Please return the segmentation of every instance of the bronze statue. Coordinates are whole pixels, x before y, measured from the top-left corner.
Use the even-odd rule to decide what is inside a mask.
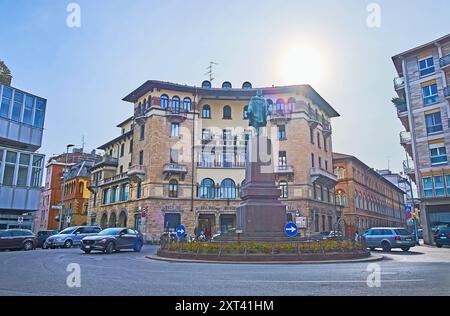
[[[262,89],[257,89],[257,95],[251,99],[248,108],[249,125],[256,129],[257,136],[259,136],[261,132],[261,127],[266,127],[267,123],[267,119],[268,107],[266,99],[262,95]]]

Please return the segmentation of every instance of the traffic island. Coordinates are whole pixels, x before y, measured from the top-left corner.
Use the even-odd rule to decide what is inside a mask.
[[[379,260],[379,256],[371,256],[370,252],[359,242],[347,240],[326,240],[322,241],[311,241],[284,243],[248,242],[237,243],[229,242],[224,243],[210,242],[178,243],[173,243],[162,245],[155,256],[149,259],[169,259],[196,262],[222,262],[245,263],[300,263],[337,262],[342,261],[346,262],[356,260],[356,261],[372,259]]]

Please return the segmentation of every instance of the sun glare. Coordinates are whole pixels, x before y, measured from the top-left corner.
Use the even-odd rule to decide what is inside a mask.
[[[319,83],[322,78],[324,70],[324,61],[321,52],[313,47],[305,46],[299,46],[287,50],[281,60],[281,74],[284,81],[288,84],[309,84],[314,85]]]

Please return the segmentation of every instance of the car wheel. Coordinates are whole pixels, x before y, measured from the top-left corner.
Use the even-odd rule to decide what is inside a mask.
[[[373,247],[368,248],[372,251],[374,251],[376,249]]]
[[[64,243],[64,248],[71,248],[73,246],[73,242],[70,240],[66,240]]]
[[[381,245],[383,250],[383,251],[388,252],[392,251],[391,250],[391,244],[390,246],[389,242],[385,241],[384,242],[383,241]]]
[[[42,249],[48,249],[48,248],[44,243],[42,246]]]
[[[108,243],[105,248],[105,253],[110,254],[112,254],[114,252],[115,248],[114,243],[112,242],[108,242]]]
[[[436,244],[437,249],[438,248],[442,248],[444,246],[441,244]]]
[[[82,250],[87,254],[90,254],[91,252],[91,250],[89,249],[84,249],[86,250]]]
[[[134,252],[139,252],[141,251],[142,247],[143,246],[141,242],[138,242],[134,247],[134,249],[133,247]]]
[[[408,247],[404,247],[400,249],[402,249],[402,251],[407,252],[411,249]]]
[[[28,251],[33,249],[34,247],[33,242],[29,241],[26,241],[23,246],[23,250]]]

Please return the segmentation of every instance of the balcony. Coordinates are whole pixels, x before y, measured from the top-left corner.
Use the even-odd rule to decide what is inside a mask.
[[[403,169],[405,174],[408,175],[415,183],[415,165],[413,160],[410,159],[408,160],[403,161]]]
[[[172,176],[177,175],[181,181],[183,181],[187,173],[187,169],[186,165],[181,164],[177,163],[168,163],[164,165],[163,172],[164,178],[165,180],[169,180]]]
[[[450,86],[448,86],[444,88],[444,97],[448,100],[450,100]]]
[[[277,177],[284,176],[288,177],[288,181],[292,181],[294,174],[294,167],[291,165],[277,165],[279,166],[275,166],[274,172]]]
[[[311,181],[316,184],[321,185],[325,187],[332,187],[336,185],[337,181],[337,176],[323,169],[319,168],[311,168],[310,171]]]
[[[113,157],[108,155],[104,155],[101,160],[97,162],[94,166],[94,168],[105,167],[105,166],[114,167],[118,167],[118,158]]]
[[[118,182],[120,182],[124,180],[129,179],[128,174],[127,172],[120,174],[115,176],[98,181],[98,186],[100,186],[112,184]]]
[[[245,168],[245,162],[225,162],[205,161],[201,161],[196,164],[198,168],[211,168],[211,169],[216,168],[218,169],[223,168],[227,168],[234,169],[232,168],[240,169]]]
[[[35,151],[41,147],[41,143],[43,134],[43,129],[8,119],[0,117],[0,142],[5,145],[8,145],[12,147],[18,147],[24,150]]]
[[[140,182],[144,180],[146,172],[145,171],[145,167],[142,165],[135,165],[131,167],[130,167],[127,173],[128,177],[133,181],[136,182]]]
[[[450,55],[448,55],[444,56],[445,57],[440,58],[440,65],[441,69],[450,69]]]
[[[394,79],[394,87],[397,92],[401,91],[401,90],[405,89],[405,82],[403,77],[398,77]]]
[[[322,121],[322,125],[323,129],[322,130],[324,137],[328,137],[332,134],[332,130],[330,122],[326,121],[328,120],[323,119]]]
[[[280,126],[281,125],[286,125],[291,119],[291,113],[285,110],[280,109],[278,110],[274,110],[269,113],[269,117],[268,118],[272,123],[273,124]]]
[[[411,133],[409,132],[404,131],[400,133],[400,144],[403,146],[410,156],[412,156],[412,144]]]
[[[40,195],[40,188],[25,187],[13,186],[0,186],[0,209],[7,210],[18,210],[26,212],[37,211],[39,207]]]
[[[310,108],[308,111],[309,118],[308,122],[309,121],[310,128],[316,128],[319,124],[321,121],[319,117],[319,114],[315,111],[314,111]]]
[[[176,107],[170,107],[166,108],[166,116],[169,120],[171,122],[176,123],[180,123],[184,121],[187,117],[187,112],[184,108]]]

